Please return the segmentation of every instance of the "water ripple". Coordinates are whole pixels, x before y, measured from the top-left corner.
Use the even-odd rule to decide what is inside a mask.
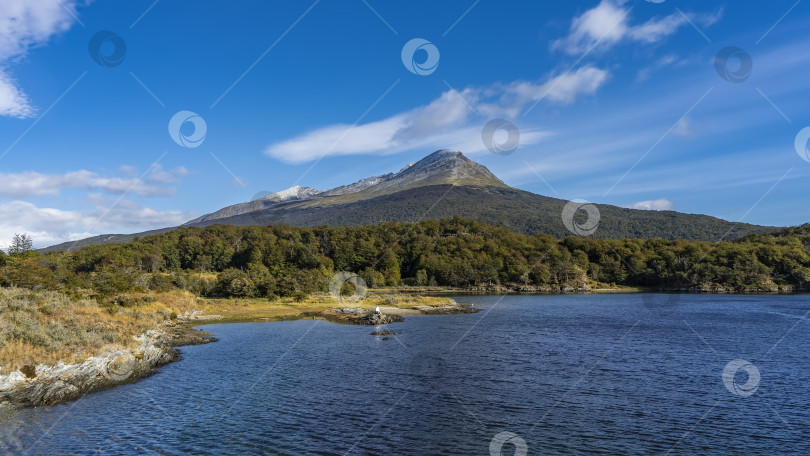
[[[430,454],[457,455],[488,454],[492,437],[505,430],[526,440],[530,454],[627,455],[666,454],[809,454],[810,397],[807,343],[810,328],[800,324],[772,352],[767,352],[809,308],[804,296],[684,296],[675,311],[660,315],[645,308],[638,295],[579,295],[575,296],[508,296],[483,319],[478,315],[415,317],[393,327],[400,341],[371,337],[366,327],[320,323],[312,329],[312,321],[208,326],[221,342],[182,349],[184,359],[139,382],[87,396],[75,402],[46,408],[24,409],[0,420],[0,453],[12,455],[225,455],[325,455]],[[727,362],[740,358],[754,362],[762,374],[759,388],[752,397],[735,396],[725,388],[721,374]],[[499,297],[462,297],[482,308],[493,306]]]

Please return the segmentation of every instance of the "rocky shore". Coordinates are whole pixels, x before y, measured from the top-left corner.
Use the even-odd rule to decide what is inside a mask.
[[[322,316],[326,319],[334,322],[377,326],[404,321],[403,315],[436,315],[449,314],[472,313],[478,312],[480,310],[468,304],[460,304],[451,299],[447,304],[438,306],[422,305],[417,305],[407,308],[380,307],[381,311],[379,312],[367,309],[349,307],[332,309],[323,313]]]
[[[431,315],[453,314],[470,313],[475,313],[480,310],[468,304],[461,304],[451,299],[447,305],[439,306],[415,306],[414,309],[419,310],[422,314]]]
[[[190,328],[189,326],[171,323],[159,329],[151,330],[137,337],[138,346],[134,349],[116,348],[111,347],[102,355],[89,358],[82,363],[68,364],[60,362],[52,366],[41,365],[35,366],[25,366],[21,370],[0,376],[0,405],[25,406],[50,405],[76,399],[88,393],[110,388],[122,384],[129,383],[150,375],[155,372],[157,367],[180,359],[179,351],[174,347],[208,343],[216,340],[210,334]]]
[[[160,328],[151,330],[135,338],[137,342],[136,348],[108,347],[98,356],[91,357],[80,363],[68,364],[61,362],[54,365],[27,365],[19,370],[6,375],[0,375],[0,408],[6,407],[51,405],[76,399],[86,394],[133,382],[155,373],[157,367],[179,360],[180,355],[176,347],[209,343],[216,340],[211,334],[192,328],[195,324],[216,322],[224,318],[219,315],[204,315],[199,309],[178,315],[175,321],[167,321]],[[404,321],[403,315],[472,313],[479,311],[473,307],[450,300],[447,304],[438,306],[418,305],[407,308],[384,307],[384,311],[348,307],[336,308],[318,312],[300,314],[298,318],[322,318],[332,322],[372,326],[379,326]],[[383,331],[378,335],[385,336],[394,332]]]
[[[376,326],[405,321],[403,317],[399,315],[395,315],[379,313],[374,311],[361,308],[336,308],[323,313],[324,318],[330,321],[342,323],[346,323],[362,325]]]

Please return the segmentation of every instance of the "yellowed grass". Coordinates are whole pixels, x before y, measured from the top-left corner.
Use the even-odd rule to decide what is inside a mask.
[[[199,298],[188,292],[177,291],[161,293],[127,295],[137,304],[130,307],[117,307],[112,313],[91,300],[75,300],[56,292],[36,292],[14,288],[0,288],[0,374],[19,370],[23,365],[54,364],[59,361],[78,362],[101,352],[110,345],[133,347],[136,343],[134,337],[190,311],[201,310],[204,315],[219,315],[218,322],[286,320],[318,316],[325,311],[342,306],[372,309],[376,306],[398,307],[406,309],[421,305],[437,306],[447,304],[450,299],[418,296],[369,294],[364,300],[356,302],[349,301],[337,302],[329,295],[314,295],[300,301],[288,298],[271,301],[260,299],[217,299]]]
[[[56,292],[36,292],[14,288],[0,288],[0,373],[8,373],[28,364],[52,364],[58,361],[77,362],[99,353],[103,348],[111,345],[131,347],[136,344],[134,337],[160,325],[169,318],[175,310],[180,313],[195,306],[194,297],[187,293],[177,292],[155,294],[155,302],[144,302],[132,307],[119,308],[113,314],[92,300],[76,300]],[[143,295],[131,295],[139,299]]]
[[[390,296],[371,294],[358,301],[345,300],[341,302],[336,301],[329,295],[312,295],[301,301],[297,301],[292,298],[284,298],[274,301],[269,301],[261,299],[207,299],[204,306],[199,308],[206,315],[219,315],[223,317],[216,321],[258,321],[285,320],[309,316],[316,316],[322,312],[341,307],[354,307],[368,309],[373,309],[377,306],[389,306],[407,309],[422,305],[438,306],[447,304],[450,300],[447,298],[401,295]]]

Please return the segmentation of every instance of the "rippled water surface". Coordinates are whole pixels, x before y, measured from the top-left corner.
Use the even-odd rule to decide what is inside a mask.
[[[513,439],[501,448],[503,455],[521,454],[521,438],[529,455],[554,454],[763,454],[810,454],[810,327],[803,317],[810,309],[809,296],[603,295],[569,296],[481,296],[456,298],[482,308],[479,314],[415,317],[389,327],[398,334],[388,340],[368,335],[373,328],[307,321],[206,326],[221,342],[182,349],[183,361],[163,367],[157,374],[136,383],[89,395],[72,403],[20,411],[0,422],[0,439],[9,454],[114,455],[118,454],[203,455],[298,454],[411,455],[498,455],[499,441]],[[759,371],[759,381],[740,372],[724,381],[723,370],[732,359],[748,360]]]

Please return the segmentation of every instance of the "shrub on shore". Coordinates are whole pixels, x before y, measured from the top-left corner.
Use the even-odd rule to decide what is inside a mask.
[[[37,291],[15,287],[7,288],[0,287],[0,373],[8,373],[27,365],[52,364],[58,361],[74,362],[83,360],[98,353],[101,348],[110,345],[133,346],[135,337],[171,318],[171,312],[185,311],[193,306],[193,297],[187,294],[176,294],[162,295],[159,300],[153,296],[119,296],[100,305],[95,299],[75,298],[59,292],[43,290]],[[115,306],[116,312],[108,311]]]

